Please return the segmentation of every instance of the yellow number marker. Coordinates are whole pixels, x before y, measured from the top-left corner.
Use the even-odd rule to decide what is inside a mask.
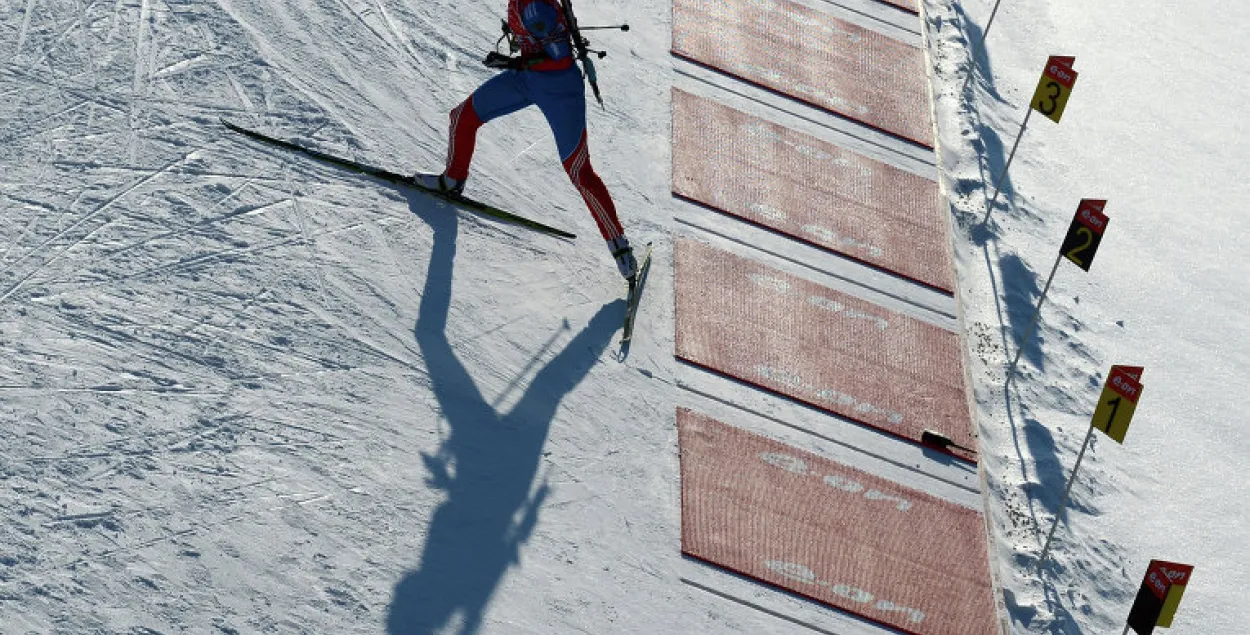
[[[1050,56],[1031,101],[1031,107],[1055,122],[1059,123],[1078,75],[1072,68],[1075,58],[1068,56]]]
[[[1102,431],[1119,443],[1123,443],[1137,403],[1140,397],[1143,387],[1140,381],[1141,367],[1113,366],[1104,387],[1090,425]]]

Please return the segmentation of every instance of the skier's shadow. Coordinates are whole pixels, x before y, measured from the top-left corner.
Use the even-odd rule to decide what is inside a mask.
[[[435,455],[421,454],[430,475],[426,484],[445,491],[447,498],[432,514],[418,568],[405,575],[395,588],[387,619],[388,635],[422,635],[436,633],[473,634],[479,629],[489,601],[504,574],[519,558],[520,548],[535,528],[549,486],[534,484],[550,425],[561,400],[583,379],[608,346],[620,322],[624,302],[617,300],[602,307],[585,327],[547,364],[540,369],[515,406],[509,412],[498,412],[481,393],[446,336],[458,232],[456,212],[426,196],[411,194],[409,207],[434,230],[434,242],[415,332],[437,400],[451,430]]]

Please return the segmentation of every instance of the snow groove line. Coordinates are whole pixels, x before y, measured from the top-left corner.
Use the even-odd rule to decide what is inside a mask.
[[[141,0],[139,7],[139,20],[138,31],[135,35],[135,74],[130,86],[130,141],[129,148],[131,161],[138,159],[139,130],[138,129],[140,110],[145,104],[143,93],[146,89],[145,78],[150,82],[151,69],[156,62],[156,54],[148,44],[150,38],[148,25],[151,20],[151,0]]]
[[[282,171],[285,183],[290,189],[290,199],[296,215],[297,224],[302,238],[303,243],[308,252],[317,280],[321,298],[323,304],[328,303],[328,296],[326,290],[325,278],[323,274],[323,265],[314,247],[314,242],[310,237],[307,227],[305,215],[299,202],[298,187],[290,178],[290,163],[287,163]]]
[[[199,320],[176,313],[169,314],[192,324],[179,330],[168,324],[143,324],[144,328],[169,333],[175,333],[181,338],[188,337],[197,330],[203,328],[219,331],[233,338],[233,342],[247,344],[257,348],[284,356],[288,359],[303,360],[313,366],[316,370],[285,373],[268,373],[253,375],[237,376],[230,378],[235,384],[246,381],[354,371],[359,367],[345,364],[329,367],[325,359],[299,351],[280,348],[262,340],[239,335],[237,329],[231,329],[211,323],[211,317]],[[239,317],[247,319],[253,325],[261,323],[265,318],[242,314],[246,309],[250,308],[259,297],[270,292],[266,289],[254,296],[247,298],[242,307],[234,310]],[[318,339],[314,343],[330,347],[335,347],[342,351],[352,352],[342,346],[342,342]],[[358,349],[362,355],[373,355],[377,353],[365,349]],[[263,322],[268,326],[275,322]]]
[[[545,353],[552,349],[558,338],[571,329],[567,317],[559,329],[550,336],[531,357],[524,367],[516,372],[514,376],[494,400],[490,404],[492,408],[497,410],[499,406],[513,391],[517,389],[520,383],[540,361]]]
[[[16,45],[10,59],[10,63],[14,63],[19,55],[27,37],[29,32],[31,18],[36,0],[27,0],[27,2]]]
[[[404,351],[417,354],[417,360],[413,361],[401,359],[378,345],[356,334],[353,330],[337,320],[338,316],[331,313],[327,315],[318,310],[314,305],[311,309],[312,313],[328,324],[337,324],[344,331],[346,336],[351,338],[373,352],[378,356],[396,363],[402,367],[412,371],[419,376],[429,378],[428,370],[421,365],[422,360],[420,353],[405,347]]]
[[[212,323],[212,319],[217,315],[210,313],[197,320],[189,316],[184,316],[177,313],[171,313],[173,315],[192,323],[176,332],[177,336],[184,339],[188,338],[201,328],[207,327],[220,328]],[[232,311],[235,316],[241,319],[247,318],[250,324],[254,324],[261,321],[245,313],[253,307],[260,298],[271,295],[270,289],[266,287],[243,299],[240,306]],[[153,327],[173,331],[172,325],[152,325]]]
[[[203,220],[179,229],[169,231],[140,240],[104,255],[101,260],[106,261],[159,240],[174,238],[225,222],[240,217],[256,215],[267,212],[282,205],[293,201],[289,199],[271,203],[247,210],[237,210],[218,217]]]
[[[140,543],[105,551],[68,562],[52,567],[54,569],[72,568],[88,562],[93,559],[98,559],[140,550],[147,547],[197,533],[208,526],[204,524],[198,524],[186,529]],[[216,527],[242,519],[244,515],[238,515],[219,521],[214,522],[212,526]]]
[[[59,393],[81,393],[114,394],[118,395],[135,394],[183,395],[199,397],[217,397],[229,394],[224,391],[199,391],[192,388],[178,387],[130,388],[116,385],[104,384],[105,385],[74,387],[46,387],[19,385],[0,385],[0,391],[21,393],[25,392],[34,396]]]
[[[220,250],[192,258],[155,267],[133,274],[88,282],[74,287],[40,297],[43,301],[72,293],[76,293],[107,285],[140,279],[164,272],[177,271],[185,268],[202,265],[222,257],[239,256],[247,256],[300,242],[303,238],[299,236],[288,236],[288,237],[252,247]],[[318,232],[311,235],[317,237],[353,230],[365,225],[365,220]],[[66,279],[47,280],[45,284],[74,284],[76,280]]]
[[[365,17],[345,0],[338,0],[338,2],[352,14],[362,25],[376,36],[380,40],[384,42],[391,48],[399,52],[395,42],[393,42],[387,37],[388,33],[384,33],[379,31],[369,24]]]
[[[31,65],[32,67],[43,66],[51,55],[75,28],[81,28],[82,17],[82,13],[80,13],[74,20],[70,21],[64,29],[51,38],[49,43],[45,44],[39,56]]]
[[[43,217],[37,214],[32,214],[30,219],[23,230],[14,240],[0,257],[0,268],[8,261],[9,255],[16,246],[21,243],[30,232],[31,228],[36,224],[41,221]],[[19,199],[12,199],[21,202],[26,202]],[[54,209],[47,211],[55,211]]]
[[[415,53],[402,33],[383,5],[382,0],[374,0],[388,28],[405,51],[407,51],[410,57],[422,67],[426,61],[422,59]]]
[[[77,221],[54,236],[46,240],[23,256],[16,260],[12,266],[18,266],[29,257],[66,234],[75,229],[80,225],[89,220],[97,214],[109,209],[114,203],[130,192],[135,190],[161,175],[167,173],[177,165],[189,159],[197,153],[197,150],[192,150],[181,158],[152,171],[149,175],[137,181],[119,192],[94,210],[90,212]],[[79,241],[75,242],[65,249],[75,246]],[[2,301],[8,294],[0,297]]]
[[[7,145],[17,141],[38,137],[45,135],[69,124],[64,123],[54,128],[47,128],[39,125],[65,114],[70,114],[94,102],[88,99],[81,99],[79,102],[54,113],[47,114],[31,122],[23,122],[22,132],[17,132],[0,139],[0,144]]]
[[[158,431],[147,434],[130,436],[94,445],[81,445],[65,454],[49,456],[27,457],[18,461],[28,463],[54,463],[90,459],[108,459],[126,457],[163,455],[175,452],[182,446],[209,438],[222,430],[222,425],[231,424],[253,431],[278,437],[281,441],[259,444],[234,444],[230,447],[268,447],[307,443],[324,444],[357,440],[297,425],[254,416],[249,413],[220,417],[210,422],[216,425],[192,430],[186,427]],[[286,438],[269,430],[245,424],[249,419],[272,426],[289,428],[325,437],[318,441],[302,441]],[[137,449],[118,446],[138,443],[149,444],[148,448]],[[155,443],[175,435],[180,437],[172,442]],[[189,436],[185,435],[189,430],[194,432]]]
[[[31,256],[41,251],[51,243],[59,239],[89,220],[112,207],[119,200],[123,197],[164,174],[173,167],[188,160],[197,154],[200,150],[193,150],[127,187],[63,230],[36,247],[16,261],[5,272],[10,271]],[[96,231],[94,230],[86,235],[70,244],[15,283],[0,297],[1,304],[15,293],[33,276],[57,260]]]
[[[301,243],[307,239],[304,235],[290,236],[252,247],[220,250],[192,258],[160,266],[119,278],[111,278],[88,286],[92,286],[139,279],[160,273],[175,271],[204,264],[225,257],[251,255],[272,249]],[[309,236],[317,237],[354,230],[364,225],[366,221],[359,221],[354,223],[309,234]]]
[[[66,169],[79,168],[104,172],[133,173],[137,172],[144,173],[150,172],[153,168],[145,166],[118,165],[109,165],[88,161],[77,161],[55,160],[48,163],[53,167]],[[176,175],[219,178],[244,179],[261,183],[280,182],[281,178],[275,177],[258,176],[252,174],[190,169],[186,170],[170,170],[169,174]],[[115,134],[114,132],[96,133],[99,134]]]

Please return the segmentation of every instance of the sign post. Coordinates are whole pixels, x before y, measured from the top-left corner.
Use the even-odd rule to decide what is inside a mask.
[[[1144,371],[1143,367],[1114,365],[1109,373],[1088,431],[1061,500],[1060,504],[1036,565],[1039,569],[1048,556],[1051,543],[1060,518],[1064,510],[1082,460],[1095,430],[1102,430],[1117,442],[1122,444],[1137,403],[1142,391],[1141,376]]]
[[[1194,566],[1157,560],[1151,561],[1127,620],[1124,635],[1131,629],[1140,635],[1151,635],[1155,626],[1166,628],[1170,627]]]
[[[1005,383],[1009,383],[1013,376],[1024,347],[1031,338],[1037,325],[1041,309],[1061,260],[1065,257],[1084,270],[1088,272],[1109,221],[1104,211],[1107,201],[1095,199],[1082,199],[1050,273],[1045,284],[1028,328],[1008,369]]]
[[[1075,58],[1071,56],[1050,56],[1034,94],[1019,133],[1008,156],[1006,163],[994,181],[995,193],[988,203],[982,224],[987,224],[995,202],[1001,193],[1002,182],[1014,158],[1033,111],[1038,111],[1056,123],[1059,123],[1078,75],[1072,68]]]
[[[971,64],[964,84],[960,91],[961,95],[967,88],[977,68],[978,60],[976,51],[982,47],[987,38],[1002,0],[996,0],[985,26],[977,43],[969,49],[971,56]]]

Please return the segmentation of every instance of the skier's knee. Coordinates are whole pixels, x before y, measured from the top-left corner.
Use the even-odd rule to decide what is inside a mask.
[[[482,123],[472,103],[472,95],[448,113],[451,130],[455,131],[460,127],[466,125],[471,129],[475,129],[481,126]]]

